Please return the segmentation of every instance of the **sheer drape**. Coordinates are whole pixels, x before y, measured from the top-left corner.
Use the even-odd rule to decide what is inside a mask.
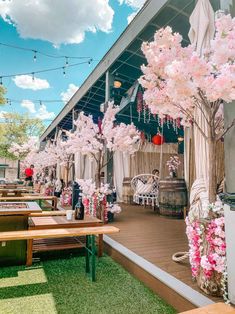
[[[94,179],[95,177],[96,164],[95,160],[91,159],[87,156],[83,155],[79,152],[75,154],[75,179]]]
[[[117,201],[121,202],[123,201],[122,197],[123,193],[123,179],[126,177],[130,177],[130,156],[121,152],[116,152],[114,153],[113,162],[113,171],[114,181],[114,185],[116,189],[117,197]]]

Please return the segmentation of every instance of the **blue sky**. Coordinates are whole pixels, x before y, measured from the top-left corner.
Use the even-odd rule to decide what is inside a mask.
[[[140,0],[66,0],[13,0],[0,2],[0,43],[4,43],[37,50],[54,55],[87,56],[96,60],[100,60],[126,27],[128,18],[140,8],[144,1]],[[98,62],[94,61],[90,66],[86,64],[71,68],[67,68],[65,77],[62,70],[46,73],[35,74],[34,82],[30,77],[3,78],[3,84],[7,90],[6,98],[13,99],[20,101],[2,107],[0,111],[28,113],[32,116],[39,116],[47,126],[54,116],[58,114],[64,105],[64,102],[41,104],[35,101],[29,103],[29,100],[62,100],[62,98],[69,98],[74,90],[80,86]],[[33,52],[17,50],[0,45],[0,76],[4,75],[31,72],[56,67],[64,66],[66,60],[50,58],[37,54],[36,63],[33,57]],[[81,61],[76,59],[68,59],[69,64]]]

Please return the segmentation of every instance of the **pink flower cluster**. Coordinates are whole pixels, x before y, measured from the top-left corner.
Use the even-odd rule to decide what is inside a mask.
[[[166,164],[168,167],[169,172],[176,172],[178,168],[181,163],[178,156],[171,156],[169,160],[166,163]]]
[[[110,151],[120,151],[125,152],[129,154],[133,154],[139,148],[135,144],[139,141],[140,135],[135,126],[132,124],[127,125],[123,123],[116,125],[114,123],[116,119],[115,116],[118,112],[119,108],[115,106],[113,102],[109,102],[107,109],[102,120],[99,121],[98,125],[94,123],[92,115],[86,116],[82,111],[79,115],[78,119],[74,123],[77,129],[73,132],[67,132],[68,138],[67,145],[68,143],[68,150],[73,153],[80,152],[85,155],[87,155],[97,160],[97,154],[104,153],[106,147]]]
[[[188,237],[190,250],[189,251],[190,257],[190,261],[192,272],[193,277],[197,277],[201,267],[204,274],[208,280],[212,276],[214,272],[224,273],[226,266],[226,245],[225,240],[224,221],[224,217],[221,217],[210,220],[208,223],[197,221],[190,222],[189,219],[186,219],[187,228],[186,229],[186,233]],[[204,248],[203,244],[206,240],[206,245]]]
[[[189,125],[194,118],[193,112],[195,107],[202,108],[207,103],[218,101],[232,102],[235,98],[235,56],[234,52],[235,48],[235,18],[232,19],[230,15],[223,15],[216,20],[216,33],[215,37],[211,42],[211,50],[206,52],[201,56],[196,53],[192,44],[187,47],[181,47],[182,37],[177,33],[173,33],[170,27],[158,30],[155,34],[153,42],[143,43],[142,50],[147,60],[147,65],[142,66],[142,70],[144,74],[139,80],[140,84],[145,88],[144,99],[153,114],[158,114],[161,119],[167,114],[175,119],[179,117],[183,125]]]
[[[189,242],[189,256],[191,267],[192,272],[192,276],[195,277],[199,274],[201,258],[200,247],[200,238],[201,236],[200,225],[198,221],[193,221],[191,224],[188,218],[186,218],[186,223],[187,227],[186,228],[186,232]]]

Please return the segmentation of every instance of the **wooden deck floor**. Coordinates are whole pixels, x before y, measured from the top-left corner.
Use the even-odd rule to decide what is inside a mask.
[[[110,235],[110,237],[134,252],[160,268],[183,282],[199,292],[203,293],[192,280],[191,272],[189,262],[177,263],[172,260],[172,255],[177,252],[182,251],[188,251],[188,244],[185,232],[185,224],[184,220],[178,220],[160,216],[149,207],[144,208],[143,206],[129,205],[122,205],[123,212],[115,216],[115,221],[111,224],[121,229],[119,234]],[[219,298],[215,298],[210,297],[215,303],[222,300]]]

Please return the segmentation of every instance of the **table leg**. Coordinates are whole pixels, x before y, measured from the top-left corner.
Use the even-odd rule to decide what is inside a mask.
[[[28,240],[27,241],[27,253],[26,266],[30,266],[32,265],[33,251],[33,241],[34,240],[30,239]]]
[[[90,244],[89,243],[90,241],[89,236],[86,236],[86,250],[85,254],[86,266],[86,273],[89,273],[90,272],[89,257],[90,252],[89,254],[89,248]]]
[[[40,208],[42,208],[42,200],[40,198],[38,201]]]
[[[96,250],[95,237],[94,235],[91,235],[91,253],[92,251],[91,258],[91,278],[93,283],[96,279],[96,259],[95,261],[96,257],[95,254]]]
[[[98,237],[98,257],[102,257],[103,255],[103,234],[99,234]]]
[[[53,202],[52,200],[52,205],[55,207],[52,209],[57,210],[57,197],[54,197]]]

